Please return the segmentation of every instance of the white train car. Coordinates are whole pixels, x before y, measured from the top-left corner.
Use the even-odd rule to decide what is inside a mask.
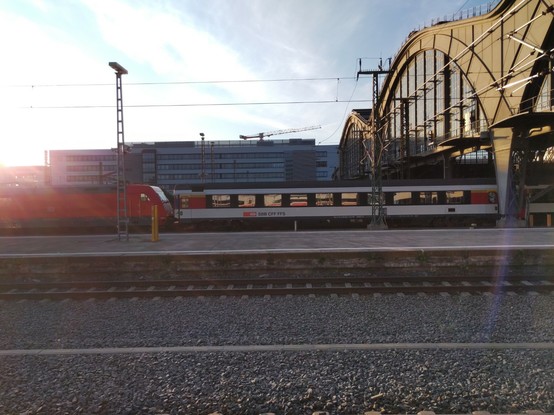
[[[346,182],[333,181],[329,182],[316,181],[312,182],[218,184],[179,186],[174,189],[175,217],[181,224],[203,229],[261,229],[274,228],[289,229],[293,226],[306,228],[367,226],[371,222],[373,209],[371,183],[358,181]],[[382,203],[386,222],[391,227],[461,226],[494,226],[498,216],[498,201],[496,183],[488,179],[483,180],[466,179],[462,180],[430,180],[394,181],[383,183]]]

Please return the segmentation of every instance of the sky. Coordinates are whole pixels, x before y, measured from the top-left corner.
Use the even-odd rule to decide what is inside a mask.
[[[356,80],[361,58],[363,70],[376,69],[382,58],[385,63],[396,54],[411,31],[429,24],[434,19],[488,4],[486,0],[0,0],[0,166],[44,165],[45,151],[60,149],[107,149],[117,147],[116,76],[107,63],[116,61],[129,71],[122,78],[122,91],[124,138],[126,142],[198,141],[202,132],[207,141],[237,140],[239,136],[314,126],[318,128],[295,133],[273,135],[268,139],[311,138],[318,144],[338,144],[345,121],[352,109],[371,107],[371,78],[365,75]]]

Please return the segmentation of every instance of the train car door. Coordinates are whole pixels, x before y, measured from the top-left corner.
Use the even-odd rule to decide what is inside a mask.
[[[192,220],[194,217],[194,212],[197,211],[206,209],[207,205],[206,196],[203,192],[189,192],[191,193],[180,194],[177,196],[178,216],[179,220],[186,222]]]

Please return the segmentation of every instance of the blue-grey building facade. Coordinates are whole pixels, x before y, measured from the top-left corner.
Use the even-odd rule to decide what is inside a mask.
[[[128,151],[125,155],[125,173],[127,182],[153,184],[169,190],[178,184],[252,182],[282,182],[302,180],[331,180],[338,165],[338,145],[316,145],[315,139],[283,139],[281,140],[255,140],[159,142],[143,143],[128,143]],[[53,185],[76,185],[106,183],[113,179],[116,171],[116,158],[113,150],[50,150],[50,161]]]

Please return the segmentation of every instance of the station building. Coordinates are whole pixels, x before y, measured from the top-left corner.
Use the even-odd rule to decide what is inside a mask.
[[[163,142],[143,143],[128,143],[125,158],[125,177],[128,182],[153,184],[169,190],[180,184],[251,182],[283,182],[303,180],[331,180],[338,165],[338,153],[336,145],[316,145],[315,139],[283,139],[279,140],[255,140]],[[89,150],[50,150],[49,157],[52,185],[82,185],[114,182],[117,169],[116,152],[109,149]]]
[[[553,110],[554,4],[552,0],[501,0],[490,4],[489,8],[469,11],[450,18],[438,19],[429,26],[411,33],[388,65],[362,68],[358,75],[372,78],[374,108],[352,111],[344,127],[339,148],[340,163],[338,176],[343,179],[373,178],[377,181],[400,179],[434,179],[494,177],[498,186],[500,225],[513,226],[525,219],[525,211],[530,202],[545,198],[554,203],[554,114]],[[554,212],[544,212],[551,218]]]
[[[554,202],[554,110],[553,78],[554,40],[554,0],[496,0],[485,7],[434,20],[428,27],[411,32],[389,64],[360,68],[358,75],[372,78],[373,108],[352,111],[344,126],[338,151],[335,146],[315,146],[315,140],[291,139],[287,140],[154,143],[131,143],[125,156],[126,178],[129,182],[152,183],[168,189],[183,183],[255,182],[370,178],[375,183],[385,180],[416,179],[495,178],[498,190],[500,225],[513,226],[526,219],[530,204],[544,200],[552,206]],[[58,185],[103,183],[113,181],[116,169],[116,155],[112,150],[50,150],[50,174],[52,184]],[[553,223],[554,211],[544,211],[547,223]]]

